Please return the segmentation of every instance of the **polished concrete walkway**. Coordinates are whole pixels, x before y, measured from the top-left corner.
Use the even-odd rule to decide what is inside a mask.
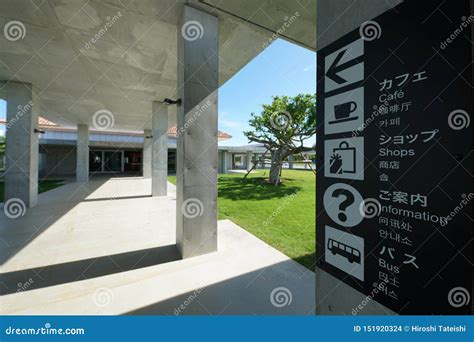
[[[38,207],[27,210],[24,216],[17,219],[7,219],[2,210],[0,217],[0,314],[158,314],[162,315],[185,314],[304,314],[314,314],[314,274],[228,220],[220,221],[218,227],[218,252],[181,261],[175,247],[175,187],[169,183],[168,196],[157,198],[150,197],[151,187],[150,180],[139,178],[96,178],[84,184],[70,183],[40,195]]]

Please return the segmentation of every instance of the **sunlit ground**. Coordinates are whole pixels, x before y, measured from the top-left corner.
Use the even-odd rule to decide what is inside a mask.
[[[260,170],[253,172],[245,181],[242,174],[228,174],[219,176],[219,192],[218,203],[219,219],[229,219],[314,272],[315,260],[315,192],[316,180],[315,176],[311,171],[295,170],[284,170],[282,174],[282,185],[276,187],[266,182],[270,170]],[[175,183],[175,176],[169,176],[170,182]]]

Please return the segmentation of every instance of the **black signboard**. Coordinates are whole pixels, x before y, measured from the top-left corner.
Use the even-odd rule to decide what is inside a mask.
[[[318,266],[354,288],[400,314],[469,314],[471,309],[473,251],[472,246],[472,133],[470,120],[472,111],[472,72],[471,29],[474,19],[471,15],[468,0],[452,1],[408,1],[363,24],[357,29],[318,52],[318,142],[317,151],[320,168],[317,179],[317,252]]]

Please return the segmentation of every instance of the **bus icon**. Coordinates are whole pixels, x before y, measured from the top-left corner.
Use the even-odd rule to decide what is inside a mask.
[[[361,262],[361,254],[359,250],[343,243],[330,238],[329,237],[327,244],[327,249],[332,252],[333,256],[337,254],[341,256],[346,258],[350,264],[351,263],[356,262],[360,264]]]

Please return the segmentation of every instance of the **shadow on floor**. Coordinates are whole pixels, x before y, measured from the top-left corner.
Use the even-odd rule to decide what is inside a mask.
[[[292,259],[310,270],[310,271],[314,272],[315,271],[316,261],[316,252],[311,252],[313,253],[309,253],[292,258]]]
[[[214,283],[205,285],[196,289],[152,304],[126,313],[124,315],[313,315],[315,311],[315,294],[314,273],[308,271],[293,261],[289,260],[281,262]],[[200,276],[199,279],[206,279],[206,276]]]
[[[182,259],[175,245],[167,245],[158,247],[106,256],[81,260],[48,266],[0,274],[0,295],[4,295],[24,291],[28,291],[36,289],[83,280],[124,272],[174,261]]]
[[[85,199],[81,202],[96,202],[100,201],[119,200],[137,199],[140,198],[149,198],[153,196],[151,195],[138,195],[136,196],[130,196],[112,197],[96,198],[86,199]]]
[[[84,184],[73,182],[62,185],[62,183],[56,188],[50,190],[42,195],[39,199],[38,205],[25,211],[23,216],[13,219],[8,217],[4,214],[4,210],[0,210],[0,265],[2,265],[33,241],[50,227],[63,217],[80,203],[106,200],[129,199],[148,197],[152,195],[130,196],[119,196],[112,198],[87,198],[95,192],[111,179],[110,176],[92,176],[90,181]],[[121,178],[113,178],[115,182]],[[128,180],[134,178],[122,178]]]

